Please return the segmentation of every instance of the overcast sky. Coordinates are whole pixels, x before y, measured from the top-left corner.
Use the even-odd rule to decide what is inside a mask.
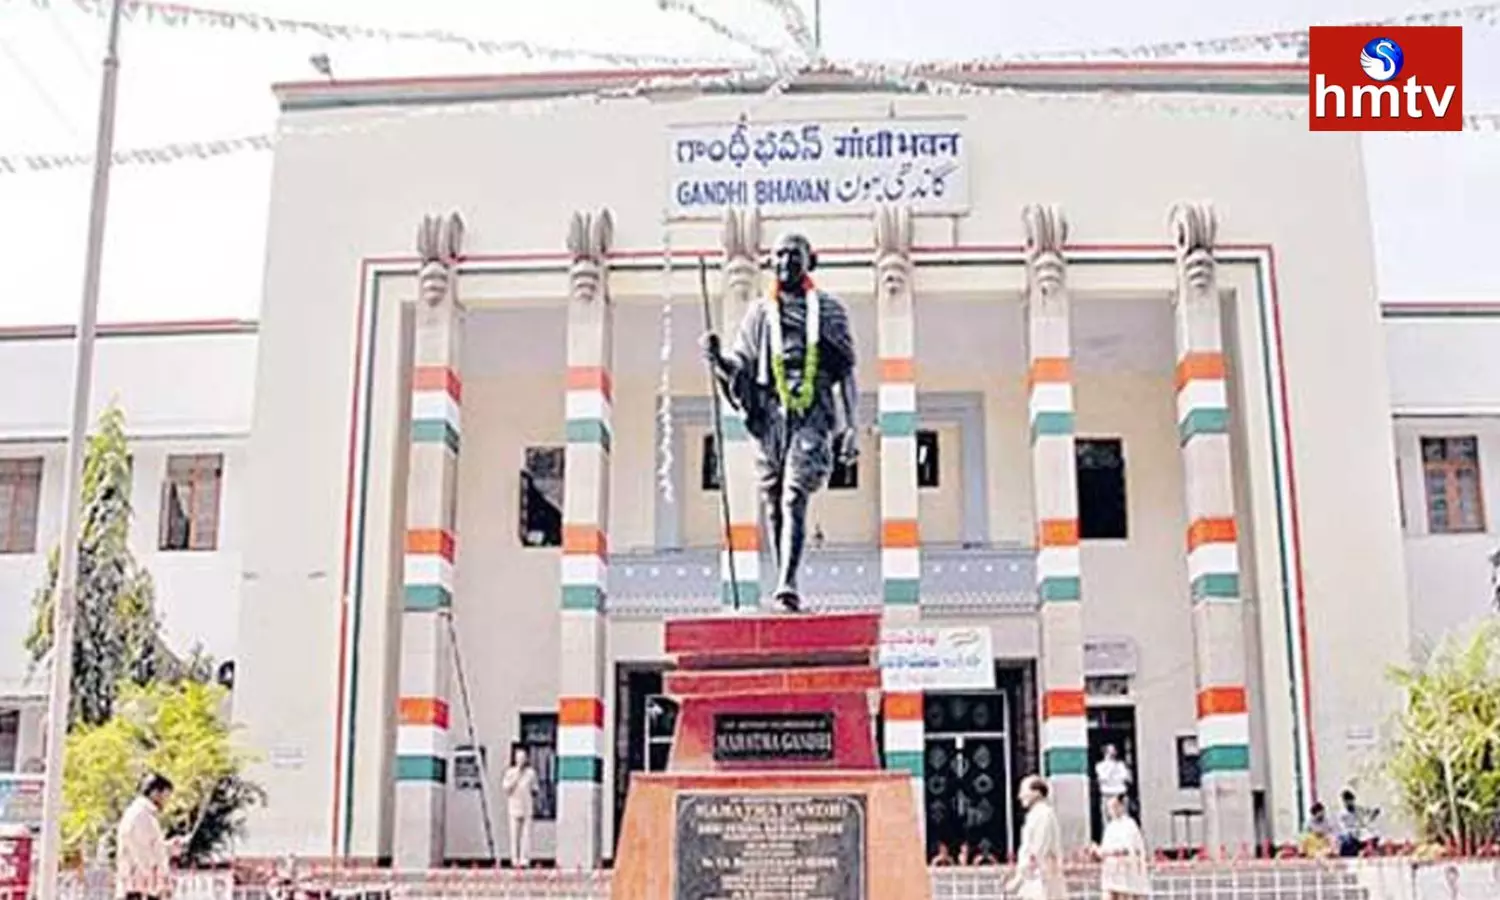
[[[1389,0],[1258,0],[1257,4],[1174,0],[1026,0],[822,0],[824,45],[830,58],[949,59],[1223,36],[1390,17],[1448,4],[1411,5]],[[255,316],[259,305],[271,154],[248,153],[212,161],[115,169],[104,277],[102,318],[107,321]],[[472,73],[540,67],[537,62],[384,42],[330,43],[314,38],[132,24],[124,32],[118,149],[273,132],[276,112],[268,87],[272,82],[313,78],[308,55],[327,51],[339,77]],[[1500,299],[1500,132],[1441,135],[1385,135],[1367,138],[1366,151],[1382,296],[1389,300]],[[202,5],[305,19],[406,29],[445,29],[500,40],[689,57],[745,57],[747,52],[680,14],[660,11],[652,0],[203,0]],[[80,0],[51,0],[51,9],[35,9],[38,0],[0,0],[0,154],[90,152],[93,142],[104,23],[80,8]],[[86,232],[89,170],[77,168],[61,173],[0,175],[0,325],[66,322],[76,319]],[[1466,112],[1500,112],[1500,29],[1472,24],[1466,28]],[[701,8],[765,43],[787,45],[767,0],[697,0]]]

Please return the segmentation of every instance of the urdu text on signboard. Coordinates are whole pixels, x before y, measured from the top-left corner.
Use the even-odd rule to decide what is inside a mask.
[[[754,206],[769,217],[863,215],[882,203],[904,204],[916,215],[954,215],[966,212],[969,200],[969,146],[961,118],[926,118],[922,119],[833,120],[812,119],[759,123],[741,122],[674,126],[668,131],[668,207],[670,218],[718,218],[726,208]]]

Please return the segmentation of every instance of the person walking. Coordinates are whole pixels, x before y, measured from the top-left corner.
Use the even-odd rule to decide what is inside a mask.
[[[1018,852],[1016,870],[1006,886],[1006,892],[1015,894],[1021,900],[1066,900],[1068,894],[1063,865],[1063,849],[1059,822],[1049,800],[1049,786],[1041,776],[1029,775],[1021,783],[1018,799],[1027,811]]]
[[[538,778],[535,770],[530,763],[527,749],[518,745],[514,750],[512,763],[502,777],[502,789],[507,801],[511,861],[514,869],[529,868],[530,833],[535,807],[535,796],[538,789]]]
[[[1144,837],[1138,825],[1130,815],[1123,795],[1113,795],[1105,800],[1105,811],[1108,818],[1101,843],[1094,851],[1101,861],[1101,891],[1107,900],[1132,900],[1149,895],[1149,878]]]
[[[175,842],[167,841],[159,819],[173,791],[172,782],[164,776],[155,773],[146,779],[141,795],[135,798],[124,812],[117,826],[115,900],[164,900],[172,894],[171,861],[175,851]]]

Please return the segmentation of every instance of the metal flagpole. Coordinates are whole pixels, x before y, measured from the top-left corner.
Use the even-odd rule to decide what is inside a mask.
[[[724,542],[724,551],[727,555],[733,609],[738,613],[740,606],[739,583],[737,577],[729,498],[727,492],[727,468],[725,464],[726,450],[719,399],[720,387],[718,378],[710,365],[711,408],[716,453],[715,462],[718,478]],[[713,333],[713,319],[708,286],[706,257],[699,256],[700,290],[703,306],[705,332]]]
[[[81,515],[81,488],[84,451],[89,417],[102,258],[112,159],[117,98],[119,32],[123,0],[112,0],[103,68],[82,301],[76,338],[72,418],[63,488],[64,520],[53,620],[52,668],[48,707],[44,800],[37,900],[58,900],[64,747],[68,729]]]

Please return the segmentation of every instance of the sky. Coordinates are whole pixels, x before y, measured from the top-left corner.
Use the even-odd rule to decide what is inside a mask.
[[[832,59],[949,60],[1219,37],[1386,18],[1462,4],[1463,0],[1267,0],[1232,4],[1214,0],[1025,0],[821,0],[824,53]],[[411,76],[599,66],[467,53],[457,48],[131,23],[123,28],[117,150],[272,133],[277,125],[271,83],[316,78],[308,57],[326,52],[338,78]],[[248,152],[207,161],[116,168],[113,173],[101,305],[102,321],[254,318],[259,308],[272,154]],[[1500,132],[1366,136],[1365,147],[1381,297],[1386,301],[1500,301]],[[691,58],[751,58],[751,52],[651,0],[198,0],[199,5],[301,19],[406,30],[441,29],[498,40],[522,40],[544,45]],[[90,10],[98,0],[0,0],[0,154],[91,153],[95,132],[105,23]],[[85,252],[90,170],[78,167],[59,172],[0,175],[0,326],[63,323],[77,319]],[[1465,112],[1500,112],[1500,28],[1470,23],[1465,28]],[[771,0],[694,0],[700,9],[764,44],[791,47]],[[810,17],[816,0],[799,0]]]

